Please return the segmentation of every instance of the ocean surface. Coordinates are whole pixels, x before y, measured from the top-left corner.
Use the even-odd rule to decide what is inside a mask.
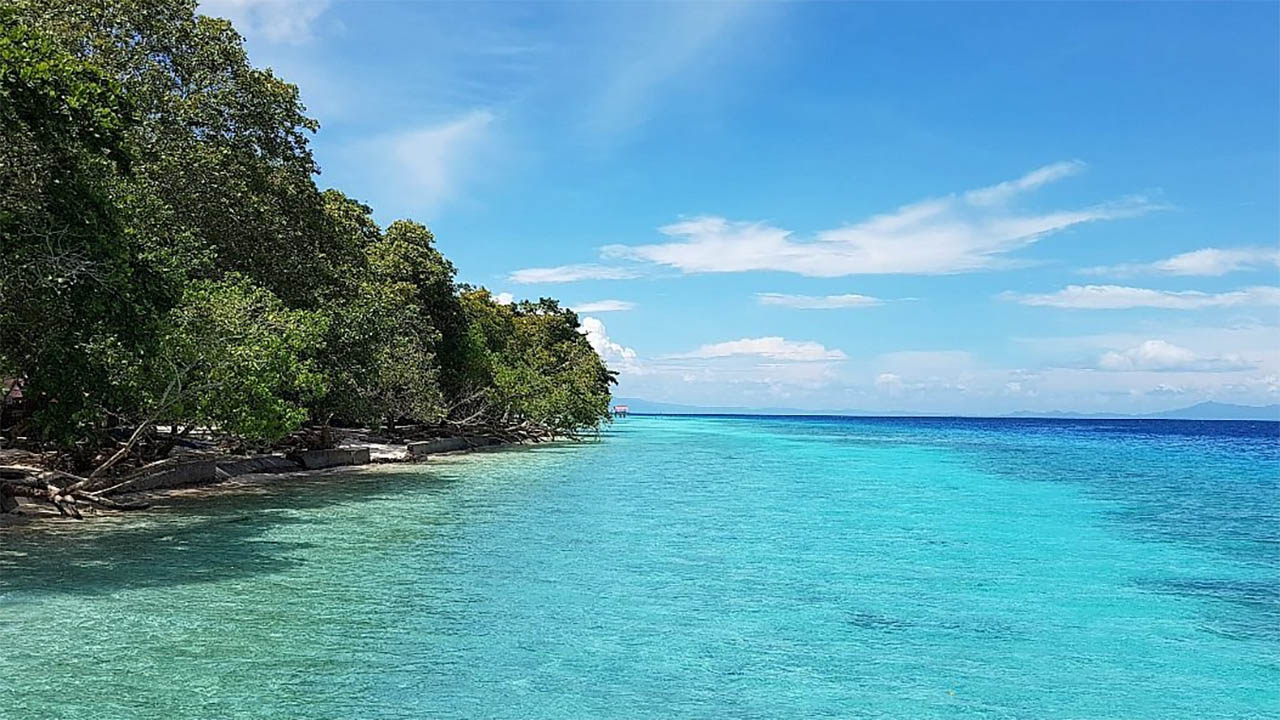
[[[1280,424],[1254,422],[1094,421],[634,416],[617,422],[598,442],[479,454],[430,463],[284,481],[256,493],[214,498],[106,522],[0,529],[0,718],[292,718],[1057,718],[1150,720],[1280,717]]]

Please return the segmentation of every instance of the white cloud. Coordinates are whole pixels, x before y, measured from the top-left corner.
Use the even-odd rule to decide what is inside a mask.
[[[867,368],[879,370],[874,379],[873,386],[876,391],[900,399],[908,395],[927,397],[940,393],[967,393],[974,387],[991,386],[1006,379],[1003,374],[993,375],[990,370],[983,367],[972,353],[960,350],[941,350],[937,351],[899,351],[879,355]]]
[[[1140,370],[1126,371],[1098,369],[1099,354],[1143,344],[1142,336],[1122,344],[1097,345],[1092,337],[1084,339],[1090,350],[1082,356],[1073,350],[1074,365],[1026,368],[992,365],[965,351],[914,351],[836,361],[790,362],[762,359],[757,356],[692,359],[659,359],[645,362],[643,372],[625,373],[618,394],[693,405],[790,408],[837,412],[847,410],[996,415],[1020,410],[1140,413],[1165,410],[1207,400],[1257,405],[1280,400],[1280,348],[1274,348],[1274,328],[1270,345],[1258,352],[1240,349],[1240,357],[1249,365],[1232,372],[1207,372],[1206,368],[1223,368],[1234,360],[1229,356],[1191,365],[1196,369]],[[1227,337],[1220,345],[1208,337],[1175,341],[1188,348],[1236,348]]]
[[[966,201],[974,205],[993,205],[1007,202],[1020,193],[1036,189],[1044,185],[1078,173],[1084,170],[1086,164],[1078,160],[1071,160],[1052,164],[1033,171],[1015,180],[1007,181],[991,186],[966,192],[964,196]]]
[[[1147,273],[1189,276],[1219,276],[1238,271],[1260,269],[1273,266],[1280,267],[1280,249],[1265,247],[1244,247],[1240,248],[1206,248],[1176,255],[1169,258],[1150,263],[1137,263],[1095,267],[1083,269],[1083,273],[1097,275],[1124,276]]]
[[[515,299],[512,293],[506,292],[502,292],[493,296],[493,300],[500,305],[508,305],[513,304]]]
[[[750,338],[705,345],[691,352],[667,356],[673,359],[705,359],[750,356],[761,357],[769,359],[796,362],[804,362],[842,360],[847,357],[843,351],[836,349],[829,349],[817,342],[787,340],[781,337],[773,337]]]
[[[1104,411],[1126,413],[1150,412],[1185,406],[1207,400],[1248,404],[1276,402],[1275,393],[1266,383],[1267,375],[1254,368],[1242,368],[1237,372],[1208,372],[1199,366],[1194,369],[1158,369],[1107,370],[1095,368],[1051,368],[1040,371],[1032,381],[1022,384],[1036,393],[1035,409],[1046,410]]]
[[[661,227],[659,231],[673,241],[639,246],[611,245],[601,249],[605,257],[620,257],[666,265],[687,273],[763,271],[789,272],[814,277],[832,277],[859,274],[939,274],[991,269],[1011,265],[1005,255],[1057,232],[1085,223],[1136,216],[1159,207],[1140,196],[1077,210],[1023,213],[1008,210],[1004,203],[1018,194],[1077,171],[1078,163],[1061,163],[1036,170],[1017,180],[997,186],[912,204],[855,224],[819,232],[813,240],[797,240],[791,231],[762,222],[738,222],[715,216],[692,218]]]
[[[311,40],[313,22],[328,8],[329,0],[200,0],[198,11],[203,14],[230,20],[237,31],[248,37],[259,36],[273,42],[299,44]]]
[[[592,348],[609,364],[611,369],[618,370],[626,368],[635,362],[637,354],[632,348],[626,347],[616,342],[611,339],[603,322],[597,318],[589,316],[581,318],[579,332],[585,335]]]
[[[761,305],[775,305],[799,309],[834,309],[858,307],[868,307],[882,304],[881,299],[858,294],[847,294],[820,296],[797,295],[778,293],[757,293],[756,298]]]
[[[1002,293],[999,298],[1027,305],[1080,309],[1107,309],[1156,308],[1186,310],[1217,307],[1227,307],[1247,305],[1280,305],[1280,287],[1259,286],[1221,293],[1208,293],[1197,291],[1171,291],[1110,285],[1071,285],[1054,293],[1034,294]]]
[[[580,313],[623,311],[633,310],[636,306],[634,302],[612,299],[607,299],[579,304],[572,307],[574,311]]]
[[[1102,355],[1098,362],[1099,369],[1115,371],[1216,371],[1246,369],[1252,366],[1236,355],[1210,356],[1201,355],[1189,349],[1175,345],[1163,340],[1148,340],[1138,345],[1121,351],[1111,351]]]
[[[876,376],[875,381],[876,387],[883,389],[896,389],[902,387],[902,377],[895,373],[881,373]]]
[[[609,280],[632,279],[638,277],[639,273],[629,268],[591,264],[575,264],[554,267],[528,268],[513,271],[509,275],[510,280],[517,283],[525,284],[574,282],[584,280]]]
[[[1152,337],[1158,336],[1172,343],[1189,347],[1225,349],[1253,356],[1272,354],[1280,361],[1280,345],[1276,341],[1280,331],[1273,318],[1268,322],[1257,320],[1237,322],[1229,325],[1211,324],[1180,326],[1170,323],[1167,318],[1154,317],[1131,331],[1069,336],[1035,336],[1010,338],[1023,346],[1023,350],[1035,352],[1046,358],[1052,358],[1083,353],[1096,355],[1101,352],[1138,345]]]
[[[1166,318],[1140,322],[1142,331],[1069,337],[1016,338],[1020,365],[1001,365],[964,350],[914,350],[828,361],[789,362],[752,356],[644,360],[642,370],[625,373],[619,394],[693,405],[792,408],[836,412],[849,410],[998,415],[1018,410],[1138,413],[1160,411],[1208,400],[1256,405],[1280,401],[1280,330],[1273,321],[1222,326],[1182,326]],[[1153,338],[1192,351],[1192,358],[1173,352],[1134,350]],[[1110,359],[1111,369],[1099,368],[1101,356],[1109,352],[1131,356],[1134,369]]]

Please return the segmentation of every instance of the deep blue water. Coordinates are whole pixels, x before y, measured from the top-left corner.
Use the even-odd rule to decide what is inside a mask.
[[[0,718],[837,718],[1280,718],[1280,423],[1123,421],[634,416],[616,423],[599,442],[474,455],[420,466],[279,482],[258,491],[72,528],[0,529]]]

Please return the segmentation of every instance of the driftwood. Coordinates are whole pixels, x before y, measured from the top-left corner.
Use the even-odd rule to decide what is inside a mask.
[[[0,467],[0,500],[0,507],[10,511],[14,506],[14,498],[20,497],[51,503],[63,517],[84,518],[79,508],[80,503],[120,510],[144,509],[146,504],[121,502],[104,496],[101,491],[93,492],[85,489],[90,483],[90,479],[61,471],[27,466],[8,465]]]
[[[126,441],[86,475],[29,465],[0,465],[0,513],[11,512],[17,507],[16,497],[52,504],[63,517],[82,518],[80,507],[89,505],[119,510],[144,509],[147,504],[121,501],[112,497],[131,491],[139,482],[180,464],[179,459],[167,458],[143,464],[129,472],[122,472],[126,458],[141,463],[150,453],[142,451],[142,441],[156,429],[157,415],[153,415],[134,428]],[[580,440],[580,435],[572,430],[556,429],[556,418],[544,423],[520,416],[507,409],[500,409],[487,402],[484,391],[466,396],[449,408],[448,417],[434,424],[393,429],[393,434],[403,441],[451,437],[490,438],[506,443],[539,443],[563,439]],[[294,450],[331,447],[333,438],[326,421],[322,426],[305,428],[291,438]],[[192,426],[179,431],[170,427],[167,446],[161,446],[166,455],[173,443],[191,432]],[[169,395],[181,394],[180,372],[171,385],[161,406],[167,406]]]

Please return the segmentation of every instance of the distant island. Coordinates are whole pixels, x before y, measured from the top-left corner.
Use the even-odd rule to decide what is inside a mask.
[[[1186,407],[1148,414],[1086,413],[1062,411],[1019,411],[991,417],[1061,419],[1170,419],[1193,420],[1257,420],[1280,421],[1280,404],[1256,406],[1214,402],[1204,402]],[[615,397],[613,402],[627,405],[633,414],[742,415],[820,415],[862,417],[903,417],[952,416],[946,413],[927,413],[904,411],[831,410],[827,411],[792,408],[770,408],[727,406],[699,406],[650,401],[638,398]]]

